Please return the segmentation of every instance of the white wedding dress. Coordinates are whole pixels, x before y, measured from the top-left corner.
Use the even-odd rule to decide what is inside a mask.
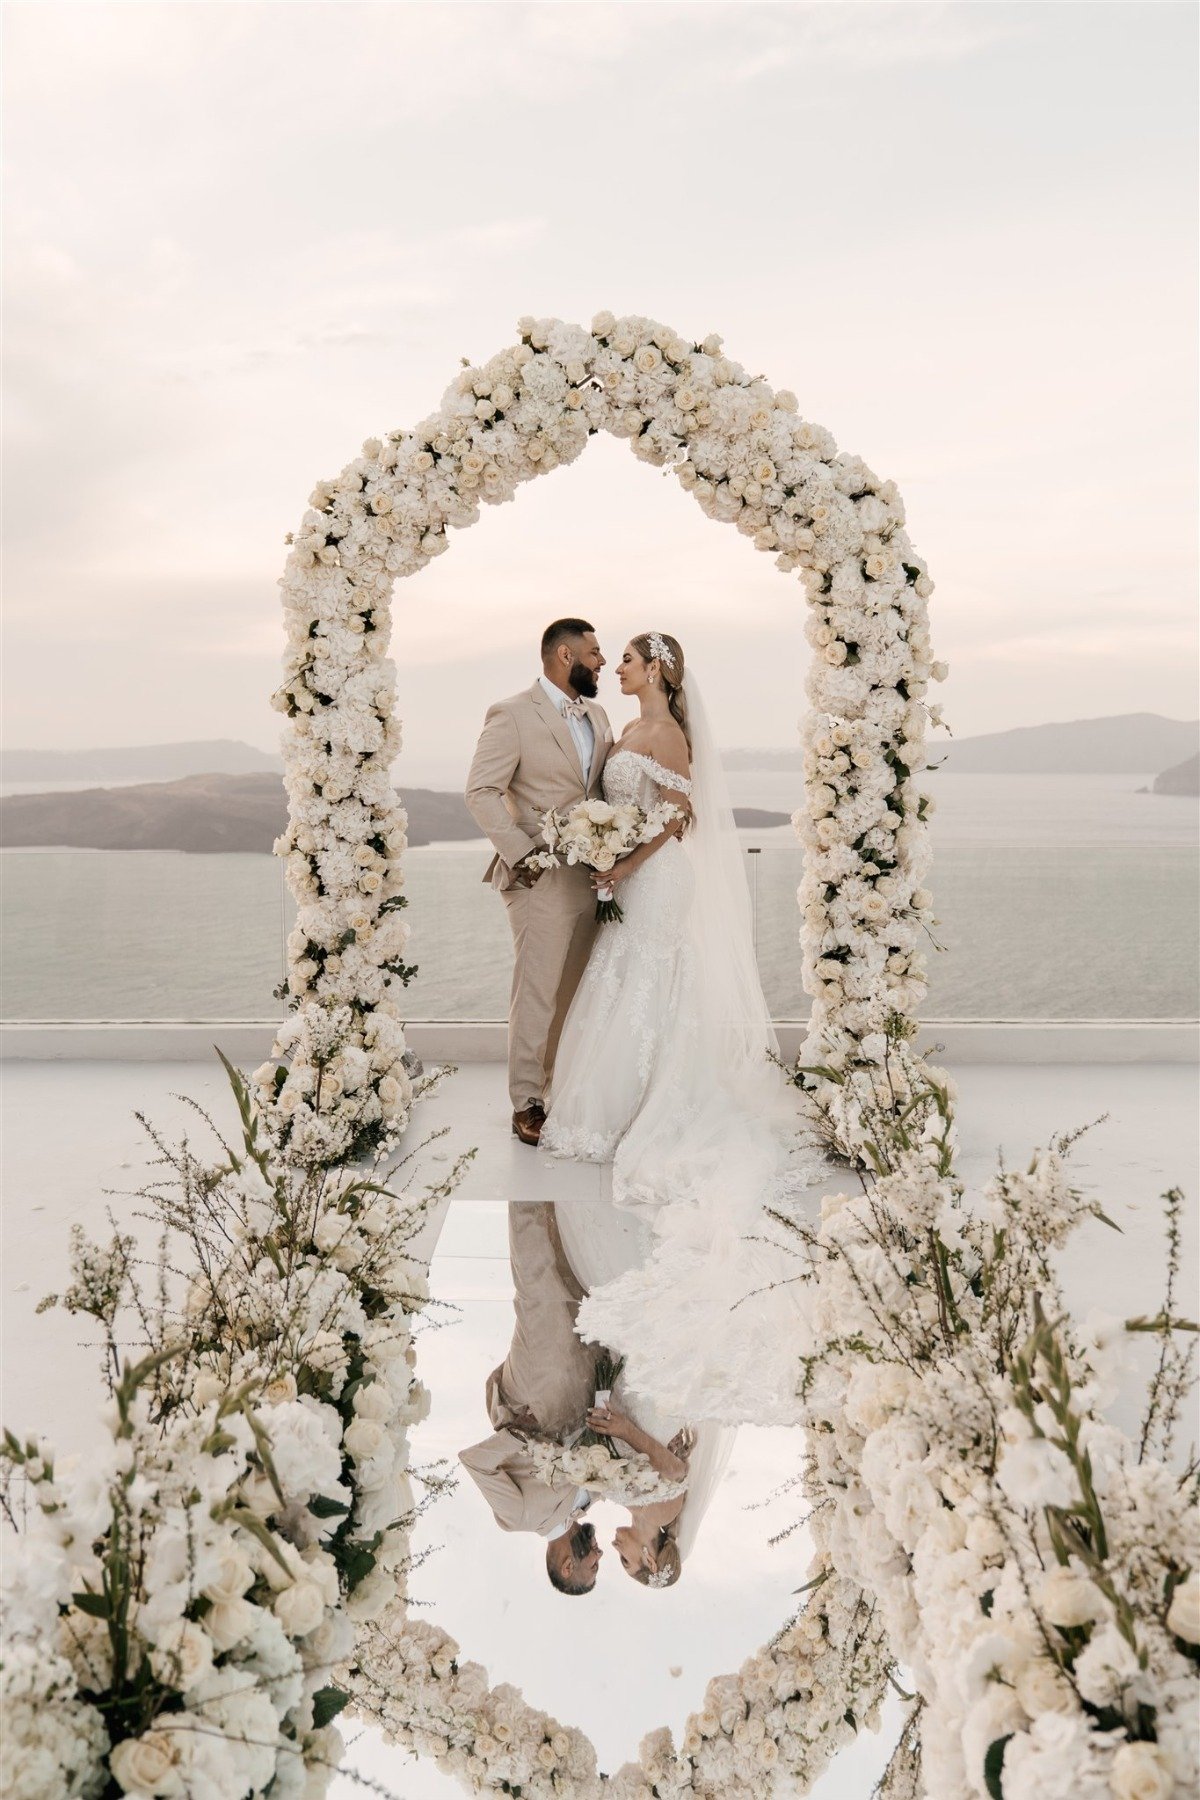
[[[832,1174],[797,1092],[773,1061],[777,1043],[758,976],[748,887],[721,764],[690,672],[684,683],[692,742],[692,780],[687,782],[639,752],[617,748],[602,772],[605,798],[653,806],[668,789],[690,793],[695,821],[689,833],[662,844],[617,890],[624,920],[602,926],[562,1030],[539,1153],[603,1164],[602,1196],[593,1201],[560,1201],[557,1210],[564,1249],[587,1296],[579,1308],[577,1331],[625,1357],[624,1388],[664,1420],[712,1424],[700,1433],[683,1523],[698,1523],[702,1469],[715,1488],[737,1422],[786,1423],[795,1418],[802,1261],[797,1242],[765,1209],[812,1216]]]

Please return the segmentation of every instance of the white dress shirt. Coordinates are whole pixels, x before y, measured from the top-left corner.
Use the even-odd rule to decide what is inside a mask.
[[[567,713],[566,718],[579,758],[585,789],[588,783],[595,745],[595,733],[590,719],[584,714]],[[564,711],[568,696],[544,675],[539,678],[543,689],[561,715]]]
[[[589,1492],[584,1488],[577,1488],[571,1512],[562,1524],[543,1528],[540,1534],[550,1541],[557,1539],[568,1532],[576,1521],[576,1514],[586,1509],[590,1502]]]

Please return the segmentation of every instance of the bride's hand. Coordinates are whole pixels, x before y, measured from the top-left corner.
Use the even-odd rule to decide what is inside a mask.
[[[619,1437],[626,1442],[631,1442],[631,1433],[636,1435],[637,1429],[626,1415],[610,1406],[603,1405],[592,1407],[588,1412],[586,1422],[589,1428],[601,1435],[611,1437]]]
[[[685,1426],[672,1437],[667,1447],[670,1453],[678,1458],[683,1462],[687,1464],[696,1441],[696,1435],[694,1429],[690,1426]]]
[[[615,889],[634,870],[628,866],[630,858],[623,858],[615,863],[612,869],[606,872],[592,871],[590,879],[593,891],[598,893],[601,888]]]

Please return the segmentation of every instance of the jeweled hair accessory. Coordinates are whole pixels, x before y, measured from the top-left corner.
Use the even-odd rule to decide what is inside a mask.
[[[661,662],[669,669],[673,671],[676,665],[676,660],[662,635],[656,632],[652,632],[647,635],[653,657]]]
[[[673,1584],[670,1572],[661,1569],[650,1574],[647,1584],[650,1588],[663,1589]]]

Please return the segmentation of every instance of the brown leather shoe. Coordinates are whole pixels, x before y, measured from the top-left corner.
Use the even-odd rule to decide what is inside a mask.
[[[546,1116],[543,1104],[539,1101],[531,1100],[523,1111],[514,1112],[512,1122],[513,1133],[524,1143],[533,1146],[537,1146]]]

